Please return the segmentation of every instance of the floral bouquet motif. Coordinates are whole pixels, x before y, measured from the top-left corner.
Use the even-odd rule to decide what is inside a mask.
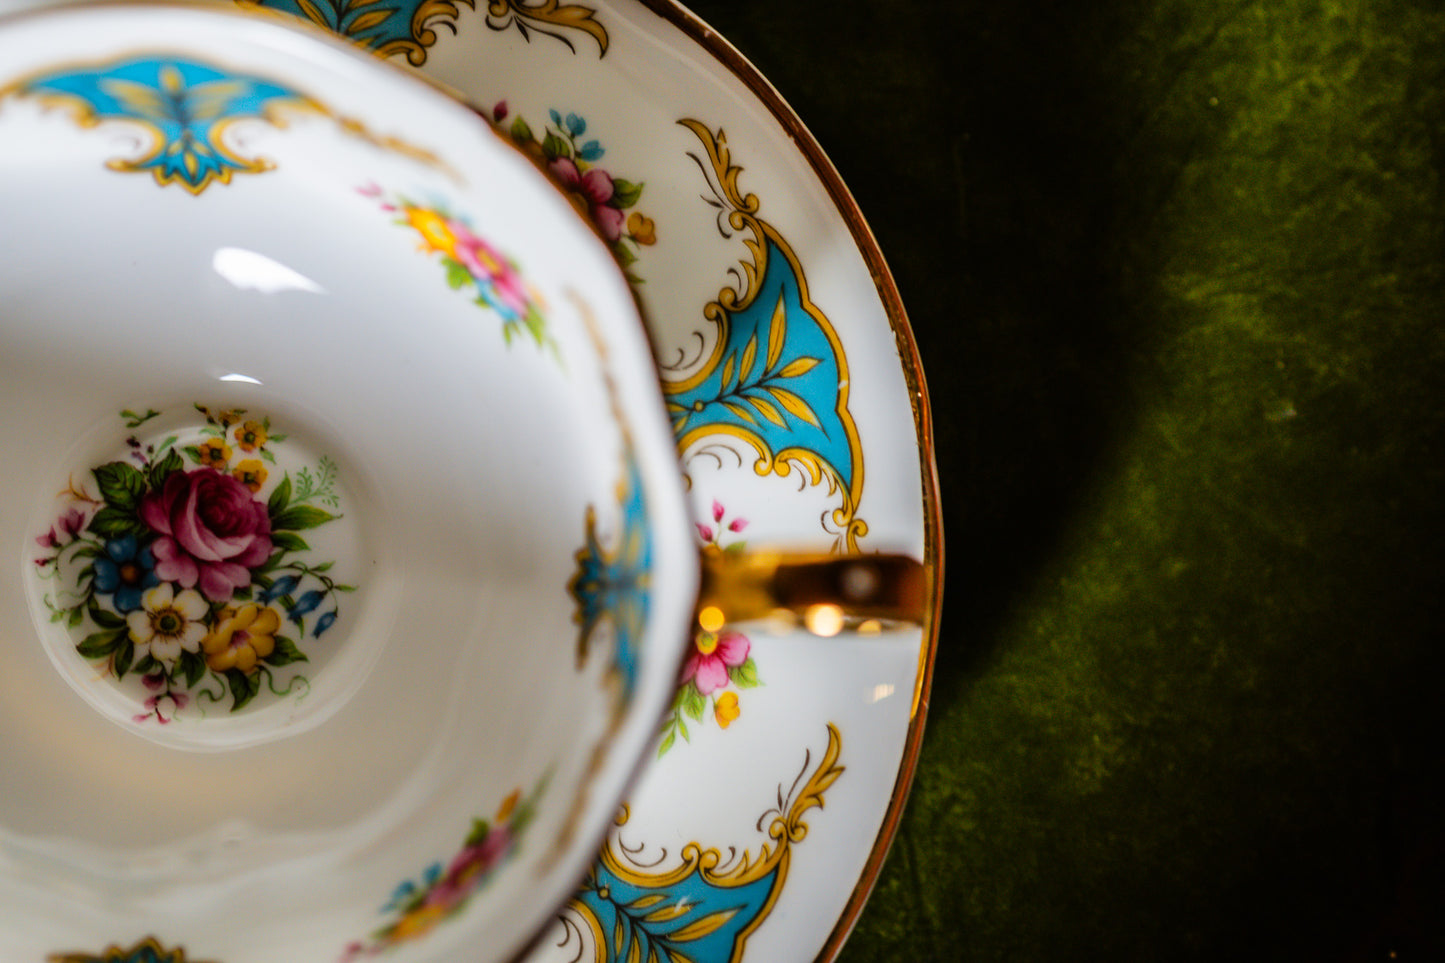
[[[246,419],[244,409],[215,412],[196,404],[205,421],[194,444],[183,444],[175,433],[154,444],[144,444],[133,435],[126,440],[129,458],[92,467],[88,481],[70,484],[61,495],[67,506],[50,530],[36,539],[46,552],[35,560],[41,576],[60,584],[44,598],[53,622],[63,622],[76,638],[75,651],[116,681],[138,675],[148,694],[135,721],[169,723],[193,701],[222,702],[229,694],[232,713],[243,708],[267,686],[278,697],[309,685],[298,664],[309,661],[301,642],[318,639],[338,620],[340,594],[355,590],[328,575],[333,562],[309,562],[310,547],[300,533],[337,520],[336,465],[324,457],[314,473],[306,467],[272,480],[273,447],[286,442],[266,418]],[[121,412],[131,430],[161,414],[149,409],[145,414]]]
[[[564,115],[556,109],[549,111],[550,122],[539,136],[522,116],[513,117],[510,124],[505,124],[511,112],[504,100],[493,107],[491,116],[499,127],[504,125],[512,138],[523,150],[553,174],[575,208],[594,223],[633,283],[642,282],[631,270],[641,248],[657,243],[656,225],[653,219],[634,209],[643,195],[645,184],[614,176],[599,164],[607,151],[600,140],[585,137],[589,128],[586,119],[572,111]]]
[[[694,636],[693,645],[683,666],[677,693],[662,726],[662,736],[657,755],[661,757],[673,747],[679,735],[686,741],[691,740],[687,719],[704,723],[710,699],[712,704],[712,718],[721,729],[727,729],[741,714],[739,691],[762,685],[748,637],[742,633],[726,629],[716,632],[699,629]],[[697,522],[698,536],[705,551],[743,552],[746,543],[738,539],[725,546],[721,543],[725,533],[740,534],[748,525],[747,518],[735,517],[725,525],[726,508],[715,499],[712,506],[712,524]]]
[[[545,307],[541,294],[527,283],[517,265],[477,232],[465,218],[448,210],[439,203],[423,204],[399,195],[390,195],[373,183],[358,189],[362,195],[378,200],[382,210],[395,214],[395,224],[411,228],[420,238],[421,253],[438,255],[449,287],[468,294],[477,306],[490,309],[502,318],[504,342],[510,345],[515,334],[524,330],[539,346],[552,343],[546,330]]]
[[[436,861],[426,869],[419,880],[406,880],[397,886],[381,912],[394,919],[371,934],[370,939],[349,944],[340,963],[350,963],[363,957],[379,955],[399,944],[421,937],[462,910],[470,900],[490,879],[493,873],[516,854],[548,782],[544,777],[526,798],[518,788],[504,799],[492,818],[476,817],[459,851],[447,862]]]

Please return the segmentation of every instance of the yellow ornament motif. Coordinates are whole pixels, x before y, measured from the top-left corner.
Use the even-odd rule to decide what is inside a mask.
[[[595,963],[638,960],[679,961],[709,961],[741,963],[748,938],[769,917],[785,885],[794,846],[805,838],[809,830],[803,816],[823,803],[825,793],[845,770],[838,762],[842,739],[836,727],[829,723],[827,748],[815,766],[809,753],[796,783],[803,785],[771,811],[764,814],[758,825],[766,823],[768,840],[754,857],[749,851],[724,853],[693,841],[682,848],[679,866],[662,871],[632,861],[637,851],[610,840],[562,918],[570,939],[591,943]],[[618,825],[626,824],[628,813],[624,810]]]

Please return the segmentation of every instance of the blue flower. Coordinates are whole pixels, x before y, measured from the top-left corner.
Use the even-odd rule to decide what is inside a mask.
[[[94,561],[94,588],[98,593],[113,594],[113,606],[118,612],[127,613],[141,609],[142,593],[159,584],[159,578],[154,572],[155,560],[150,546],[141,547],[136,536],[128,535],[105,542],[103,554]]]
[[[294,575],[288,575],[279,579],[260,593],[260,600],[264,603],[268,604],[281,596],[288,595],[299,585],[300,579]]]
[[[337,612],[333,610],[322,614],[318,619],[312,633],[313,638],[317,638],[332,626],[336,620],[337,616]]]
[[[317,608],[325,598],[325,593],[319,590],[311,590],[302,595],[295,605],[289,609],[288,619],[299,626],[304,616]]]

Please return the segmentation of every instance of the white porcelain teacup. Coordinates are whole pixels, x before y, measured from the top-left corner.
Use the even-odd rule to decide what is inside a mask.
[[[0,539],[19,554],[0,584],[0,769],[0,960],[185,946],[195,959],[229,963],[350,960],[395,949],[395,960],[494,960],[517,952],[576,884],[674,690],[681,650],[699,608],[707,621],[817,603],[837,614],[883,589],[908,616],[915,573],[823,563],[790,568],[761,555],[702,574],[668,422],[636,302],[609,251],[541,170],[464,106],[401,71],[318,35],[223,7],[125,4],[69,8],[0,20],[0,432],[5,448]]]

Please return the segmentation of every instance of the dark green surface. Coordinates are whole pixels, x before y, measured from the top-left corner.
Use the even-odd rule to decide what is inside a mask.
[[[817,3],[791,0],[749,5],[697,0],[692,7],[742,49],[781,90],[835,161],[878,235],[910,313],[933,391],[950,569],[932,710],[918,776],[900,835],[843,961],[902,960],[1445,959],[1445,821],[1433,785],[1441,771],[1442,477],[1445,467],[1445,15],[1434,4],[1394,2]]]

